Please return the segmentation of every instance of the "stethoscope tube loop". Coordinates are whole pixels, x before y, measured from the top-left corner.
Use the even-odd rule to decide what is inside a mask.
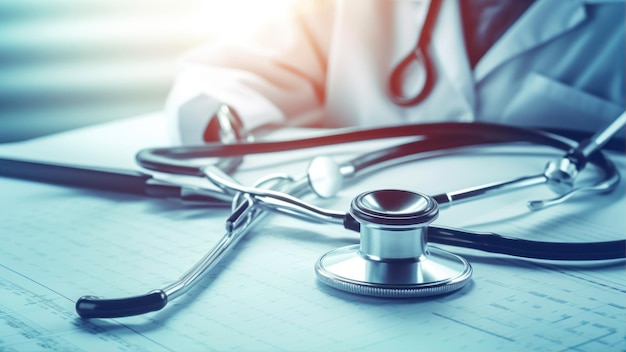
[[[400,106],[404,107],[413,106],[419,104],[429,96],[436,82],[437,74],[434,63],[431,57],[429,45],[436,20],[441,6],[442,0],[431,0],[424,23],[415,48],[395,66],[390,75],[388,81],[388,94],[391,101]],[[422,63],[424,81],[421,89],[419,89],[417,94],[410,96],[404,94],[404,84],[408,71],[411,67]]]
[[[171,157],[186,159],[192,157],[212,157],[235,156],[246,154],[289,150],[312,147],[328,144],[335,144],[384,138],[415,136],[418,140],[378,151],[361,155],[349,161],[357,175],[393,159],[410,156],[418,153],[442,150],[472,145],[505,143],[506,142],[525,142],[548,146],[567,152],[575,149],[578,145],[575,141],[556,135],[540,131],[501,125],[482,123],[436,123],[404,126],[395,126],[357,131],[349,131],[327,136],[310,138],[304,140],[245,144],[219,145],[209,145],[201,147],[165,149],[150,149],[142,151],[137,158],[143,166],[151,165],[156,167],[158,171],[166,171],[172,161]],[[312,206],[302,208],[299,200],[289,196],[277,197],[275,192],[265,190],[255,195],[256,190],[228,182],[227,174],[218,167],[211,167],[215,172],[208,174],[198,167],[187,167],[193,174],[199,173],[210,178],[217,176],[216,184],[232,187],[229,192],[251,193],[260,198],[266,207],[304,218],[313,217],[322,222],[343,222],[344,227],[356,231],[361,227],[354,219],[339,212],[331,212]],[[530,208],[541,208],[552,202],[558,202],[578,192],[589,190],[596,190],[610,191],[620,180],[619,174],[614,164],[599,151],[590,155],[587,161],[598,167],[604,174],[604,178],[591,186],[580,187],[563,195],[555,200],[533,202]],[[590,254],[587,260],[608,259],[623,256],[623,251],[605,255]],[[167,165],[159,166],[145,159],[155,155],[162,159]],[[536,175],[537,179],[552,181],[547,175]],[[438,195],[434,197],[440,201],[449,195]],[[433,242],[438,242],[438,238],[433,236]],[[508,253],[518,253],[512,250],[507,249]],[[548,257],[548,253],[537,257]],[[601,253],[603,249],[599,248],[596,252]],[[458,241],[457,245],[462,245],[463,241]]]
[[[369,129],[362,132],[349,131],[328,136],[311,138],[305,140],[224,145],[211,144],[203,147],[163,148],[142,150],[137,156],[139,164],[156,171],[170,173],[174,172],[206,176],[199,166],[184,164],[180,159],[207,157],[240,156],[239,152],[249,154],[289,150],[327,144],[337,144],[384,138],[415,136],[418,140],[356,157],[349,162],[355,174],[370,170],[375,166],[381,167],[388,161],[420,153],[444,150],[467,146],[521,142],[548,146],[565,151],[572,151],[576,146],[576,142],[560,136],[541,131],[494,124],[480,123],[438,123],[432,124],[384,127],[380,129]],[[540,209],[563,201],[576,194],[584,191],[609,190],[615,187],[620,178],[615,165],[606,158],[602,151],[591,154],[587,161],[597,166],[604,174],[604,179],[593,185],[573,189],[573,179],[569,183],[557,173],[548,174],[549,168],[541,177],[545,176],[548,186],[562,196],[551,200],[533,201],[528,204],[531,209]],[[227,158],[222,162],[214,166],[228,174],[230,167],[238,165],[243,158]],[[437,200],[445,199],[444,195],[438,195]]]
[[[416,105],[422,102],[431,92],[435,85],[437,72],[434,68],[434,64],[428,53],[429,48],[420,48],[418,47],[401,61],[394,69],[389,77],[388,86],[388,94],[390,99],[396,104],[400,106],[405,107]],[[404,94],[404,87],[405,77],[409,68],[420,63],[422,64],[424,80],[423,85],[417,94],[413,96],[408,96]]]

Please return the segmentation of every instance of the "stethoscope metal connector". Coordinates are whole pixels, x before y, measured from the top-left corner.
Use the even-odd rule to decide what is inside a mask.
[[[438,217],[439,210],[436,202],[432,197],[419,193],[400,190],[379,190],[360,194],[351,203],[350,216],[360,227],[360,244],[340,248],[329,252],[320,257],[316,264],[316,272],[320,281],[335,288],[352,293],[371,296],[400,298],[439,295],[460,289],[468,282],[472,274],[472,268],[464,258],[428,244],[427,239],[428,225]]]

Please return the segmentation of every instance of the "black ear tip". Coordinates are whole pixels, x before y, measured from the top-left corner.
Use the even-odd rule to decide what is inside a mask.
[[[118,299],[104,299],[94,296],[84,296],[78,299],[76,303],[76,311],[79,316],[86,319],[93,318],[112,318],[138,315],[162,309],[167,303],[167,295],[161,290],[156,290],[144,295]]]

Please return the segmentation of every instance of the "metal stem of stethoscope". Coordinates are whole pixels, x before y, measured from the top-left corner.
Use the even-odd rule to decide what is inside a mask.
[[[245,235],[247,230],[255,223],[267,215],[256,206],[257,201],[245,194],[238,203],[233,206],[233,212],[226,222],[226,233],[214,247],[210,252],[209,252],[175,282],[162,289],[168,298],[168,300],[173,300],[188,291],[193,285],[193,283],[210,270],[226,256],[230,251]],[[303,188],[301,183],[296,182],[289,185],[288,191],[296,193]],[[279,182],[273,186],[280,188],[286,184]],[[255,187],[262,187],[265,182],[258,182]]]
[[[162,289],[158,289],[144,295],[115,299],[105,299],[94,296],[83,296],[76,302],[76,311],[82,318],[107,318],[132,316],[160,310],[169,302],[182,295],[195,285],[199,280],[203,276],[216,266],[235,246],[247,233],[249,229],[267,214],[258,205],[259,201],[247,195],[243,195],[238,203],[234,205],[234,210],[227,221],[226,232],[214,247],[177,280]],[[297,195],[306,189],[307,183],[302,181],[288,182],[279,182],[283,179],[271,186],[284,192]],[[268,183],[264,180],[254,185],[258,189]],[[231,178],[226,175],[230,182],[237,182]]]
[[[339,212],[318,207],[284,192],[280,192],[272,190],[255,187],[247,187],[237,182],[217,167],[211,165],[202,168],[202,171],[208,179],[219,187],[230,193],[239,193],[247,195],[259,201],[259,205],[275,210],[294,215],[301,215],[310,220],[317,220],[321,222],[332,223],[342,223],[345,213]],[[302,184],[308,182],[310,187],[311,179],[307,176],[301,177],[297,183]],[[228,219],[227,226],[230,226]],[[316,189],[313,185],[312,189]]]

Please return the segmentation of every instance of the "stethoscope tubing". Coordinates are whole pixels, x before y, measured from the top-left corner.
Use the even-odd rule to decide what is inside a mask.
[[[581,243],[555,242],[544,242],[513,238],[491,233],[431,226],[429,230],[429,241],[437,243],[526,258],[557,260],[602,260],[626,258],[626,241],[591,242]],[[203,172],[213,183],[221,185],[229,191],[250,195],[259,201],[260,206],[308,221],[336,224],[340,223],[348,230],[359,231],[358,224],[350,220],[349,215],[344,213],[320,208],[304,202],[288,194],[270,190],[242,186],[228,180],[228,175],[212,165],[210,173],[206,167]],[[371,153],[367,153],[356,157],[349,162],[353,166],[355,178],[372,171],[370,170],[392,160],[425,152],[437,151],[469,145],[486,144],[493,142],[480,137],[476,138],[470,135],[463,138],[425,139],[399,145]],[[614,185],[619,179],[619,174],[614,164],[601,153],[593,153],[589,161],[604,172],[608,183]],[[547,145],[566,151],[575,146],[575,142],[560,138],[556,138],[549,134],[531,132],[530,135],[535,143]]]
[[[538,130],[486,123],[436,123],[401,126],[391,126],[371,129],[343,131],[335,134],[298,140],[231,144],[227,145],[215,143],[192,147],[158,148],[145,149],[139,152],[136,157],[137,161],[142,167],[160,172],[204,176],[202,167],[189,163],[189,159],[208,158],[220,158],[221,163],[232,158],[242,161],[242,155],[283,151],[378,139],[405,137],[415,137],[416,141],[394,146],[360,155],[347,162],[353,173],[360,173],[364,170],[373,170],[384,166],[389,162],[414,155],[430,152],[438,152],[461,147],[521,142],[552,147],[568,153],[577,146],[577,142],[562,136]],[[587,161],[596,165],[605,175],[604,185],[596,185],[592,187],[606,186],[613,187],[619,180],[619,174],[613,163],[600,151],[590,155]],[[228,174],[233,170],[219,167]],[[448,203],[447,197],[437,198]],[[540,202],[536,205],[540,207],[547,203]],[[566,200],[571,194],[560,198]]]
[[[396,65],[389,76],[388,83],[388,95],[391,101],[399,106],[406,107],[417,105],[426,99],[430,94],[437,80],[437,72],[431,56],[429,44],[439,12],[441,6],[442,0],[431,0],[424,23],[415,48]],[[424,82],[422,86],[415,95],[405,95],[403,86],[407,75],[407,71],[413,66],[420,63],[422,64]]]
[[[133,316],[161,310],[170,302],[182,295],[190,289],[228,254],[242,238],[247,235],[252,226],[268,215],[267,209],[259,206],[259,202],[251,197],[244,195],[240,202],[234,205],[233,211],[227,222],[236,223],[236,226],[227,226],[226,232],[212,249],[174,282],[161,289],[157,289],[143,295],[121,298],[109,299],[93,296],[84,296],[78,299],[75,307],[78,314],[83,318],[111,318]],[[284,192],[298,196],[304,193],[307,189],[306,184],[303,180],[289,182],[285,185],[280,183],[273,186],[277,188],[284,188]]]
[[[525,142],[545,145],[564,150],[574,147],[576,143],[564,137],[537,130],[496,124],[475,122],[469,123],[447,122],[449,123],[415,124],[378,127],[363,129],[347,129],[328,135],[294,140],[228,144],[212,143],[196,146],[153,148],[143,149],[136,154],[136,162],[145,169],[166,173],[202,176],[201,166],[190,164],[189,160],[205,158],[224,158],[312,148],[365,141],[407,137],[422,139],[426,138],[431,141],[422,145],[423,151],[466,146],[468,145],[519,142]],[[380,161],[380,154],[384,159],[387,152],[369,155],[353,162],[355,167],[367,167]],[[398,150],[399,155],[405,150]]]
[[[426,151],[431,151],[477,144],[487,144],[509,142],[528,142],[551,146],[563,150],[568,150],[576,146],[576,142],[550,134],[505,126],[482,124],[431,124],[433,125],[401,126],[370,130],[363,132],[353,131],[335,135],[296,141],[246,144],[224,145],[211,145],[189,148],[160,148],[141,151],[137,157],[141,165],[155,171],[168,172],[180,170],[179,160],[202,157],[240,157],[245,154],[290,150],[295,148],[314,147],[324,144],[334,144],[382,138],[418,136],[420,140],[389,148],[379,152],[361,155],[351,160],[357,178],[382,163]],[[140,296],[116,299],[103,299],[87,295],[77,301],[76,308],[79,315],[85,318],[101,317],[105,318],[136,315],[162,309],[167,303],[185,292],[214,266],[248,231],[251,225],[267,214],[264,209],[283,211],[278,207],[272,206],[271,202],[264,203],[262,198],[267,190],[255,187],[241,187],[224,182],[223,188],[231,188],[232,193],[240,194],[244,199],[235,209],[229,220],[231,224],[220,242],[178,280],[164,288]],[[428,242],[481,250],[488,252],[539,259],[562,260],[599,260],[624,258],[626,241],[617,241],[586,243],[541,242],[506,237],[491,233],[484,233],[431,226],[428,230]],[[600,167],[612,181],[619,178],[616,168],[600,151],[590,155],[590,161]],[[298,196],[307,189],[302,179],[293,182],[284,194]],[[360,225],[348,216],[341,215],[344,228],[356,231]],[[204,174],[207,168],[187,165],[182,170],[188,174]],[[228,181],[228,172],[217,166],[213,166]],[[329,212],[329,222],[337,223],[336,212]],[[283,209],[287,214],[294,215],[289,209]],[[290,197],[283,197],[281,201],[289,201]],[[317,211],[314,206],[306,211]]]
[[[490,253],[533,259],[540,259],[554,261],[588,261],[622,259],[626,257],[626,240],[621,240],[597,242],[557,242],[535,241],[504,236],[489,232],[482,232],[449,228],[431,225],[428,229],[428,242],[477,250]]]
[[[462,230],[431,225],[428,229],[428,241],[433,243],[442,244],[500,254],[527,258],[566,261],[584,261],[622,259],[626,257],[626,240],[578,243],[572,242],[555,242],[535,241],[518,238],[514,238],[488,232],[482,232],[464,229]],[[205,168],[204,172],[211,181],[226,188],[231,192],[238,192],[251,197],[258,201],[258,205],[266,209],[296,217],[308,221],[333,224],[342,224],[345,229],[360,232],[360,225],[347,213],[320,208],[305,202],[287,193],[253,187],[246,187],[229,180],[227,175],[214,166]],[[412,148],[414,143],[408,143]]]

